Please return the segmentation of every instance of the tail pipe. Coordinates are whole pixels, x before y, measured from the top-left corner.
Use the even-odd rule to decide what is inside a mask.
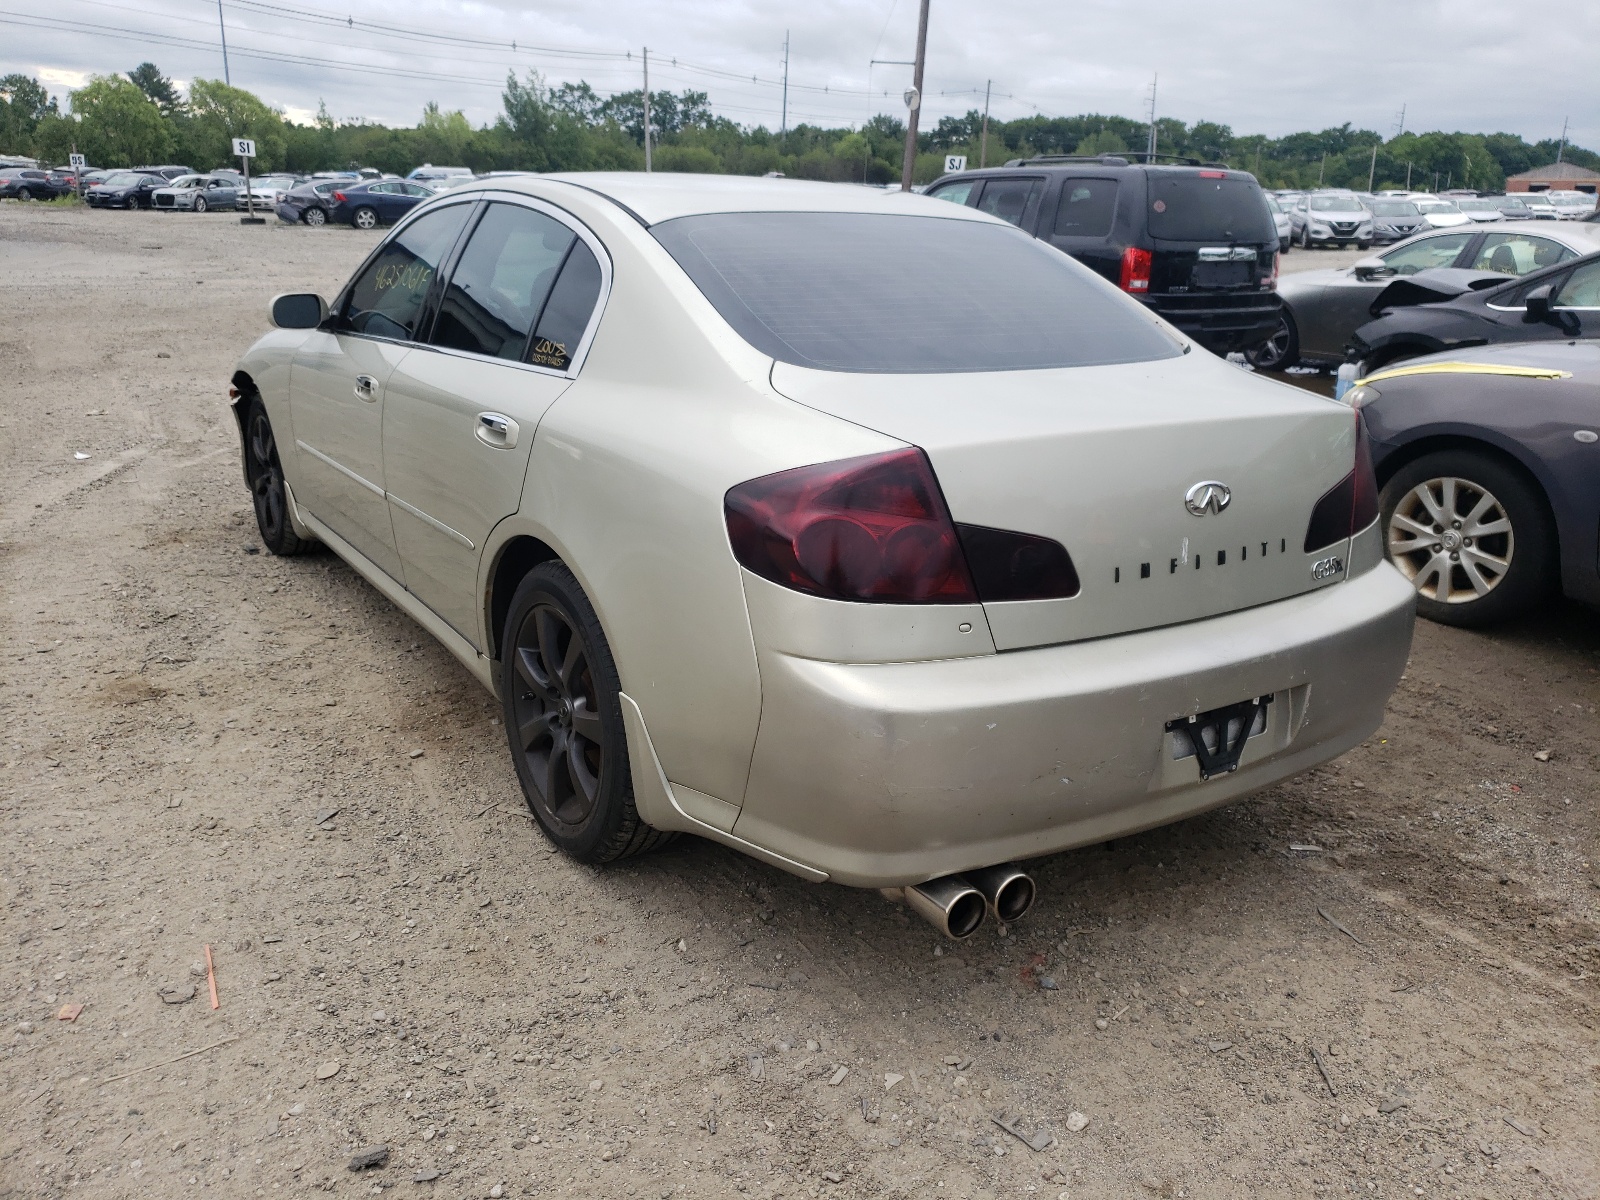
[[[904,888],[904,899],[910,907],[931,924],[952,939],[960,940],[971,936],[982,924],[988,905],[984,895],[961,875],[951,875]]]
[[[998,923],[1016,922],[1029,911],[1035,902],[1037,891],[1035,883],[1030,875],[1014,864],[1001,864],[966,872],[963,878],[982,895],[988,909]]]

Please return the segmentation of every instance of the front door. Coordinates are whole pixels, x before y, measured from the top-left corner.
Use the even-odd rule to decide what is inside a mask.
[[[471,210],[471,204],[457,204],[424,216],[391,236],[358,274],[328,325],[311,333],[293,361],[290,380],[291,414],[298,470],[295,482],[297,501],[387,573],[401,577],[386,495],[382,451],[382,430],[386,388],[421,323],[437,269],[455,243]]]
[[[483,546],[494,526],[519,507],[533,438],[543,414],[570,385],[602,287],[601,262],[585,240],[552,213],[530,204],[499,202],[488,205],[457,260],[441,299],[429,346],[407,355],[389,383],[383,436],[385,471],[393,524],[408,589],[474,645],[482,646],[478,575]]]
[[[1379,256],[1389,271],[1364,278],[1351,269],[1340,270],[1328,281],[1316,302],[1317,319],[1300,321],[1301,353],[1320,359],[1341,359],[1351,334],[1371,319],[1370,306],[1380,293],[1399,276],[1411,275],[1423,269],[1454,266],[1463,250],[1480,235],[1471,230],[1410,241]]]

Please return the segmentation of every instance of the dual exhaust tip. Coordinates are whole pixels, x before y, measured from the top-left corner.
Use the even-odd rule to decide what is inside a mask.
[[[1001,924],[1015,922],[1030,910],[1036,898],[1036,886],[1031,876],[1014,864],[1003,864],[939,878],[903,889],[904,899],[911,908],[951,939],[962,940],[974,934],[989,913]]]

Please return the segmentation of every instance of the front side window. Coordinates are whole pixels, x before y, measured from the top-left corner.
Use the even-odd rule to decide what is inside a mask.
[[[576,236],[568,227],[541,212],[516,204],[491,204],[469,238],[445,290],[433,336],[434,344],[492,357],[521,360],[530,335]]]
[[[651,226],[651,231],[734,330],[760,352],[787,363],[822,370],[887,373],[928,373],[1021,370],[1149,361],[1180,355],[1183,349],[1132,300],[1110,291],[1093,273],[1056,249],[1013,229],[968,219],[894,214],[789,212],[712,214],[679,218]]]
[[[354,281],[340,317],[340,330],[396,340],[412,340],[416,336],[418,323],[438,269],[456,241],[473,207],[469,204],[458,204],[426,214],[398,231],[382,247]]]
[[[1588,263],[1573,270],[1559,287],[1552,300],[1552,306],[1566,308],[1600,309],[1600,261]]]
[[[1103,237],[1110,233],[1118,192],[1118,182],[1113,179],[1081,178],[1064,179],[1056,216],[1054,232],[1056,236]]]
[[[1008,180],[992,180],[987,183],[977,206],[980,211],[999,217],[1013,225],[1020,225],[1031,202],[1042,188],[1042,180],[1012,179]]]
[[[1410,275],[1426,269],[1452,266],[1461,252],[1476,234],[1469,232],[1428,238],[1403,245],[1380,256],[1389,268],[1399,275]]]
[[[1519,276],[1541,267],[1549,266],[1576,256],[1572,251],[1548,239],[1536,236],[1507,233],[1492,233],[1487,235],[1469,267],[1474,270],[1498,272],[1509,275]]]
[[[931,197],[948,201],[960,205],[967,205],[975,189],[982,180],[962,180],[941,187],[929,193]]]

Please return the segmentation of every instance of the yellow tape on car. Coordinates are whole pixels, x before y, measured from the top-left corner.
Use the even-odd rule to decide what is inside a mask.
[[[1415,375],[1442,374],[1477,374],[1544,379],[1572,378],[1572,373],[1566,370],[1499,364],[1460,362],[1438,362],[1397,367],[1377,372],[1355,382],[1354,386],[1373,384],[1383,380]]]

